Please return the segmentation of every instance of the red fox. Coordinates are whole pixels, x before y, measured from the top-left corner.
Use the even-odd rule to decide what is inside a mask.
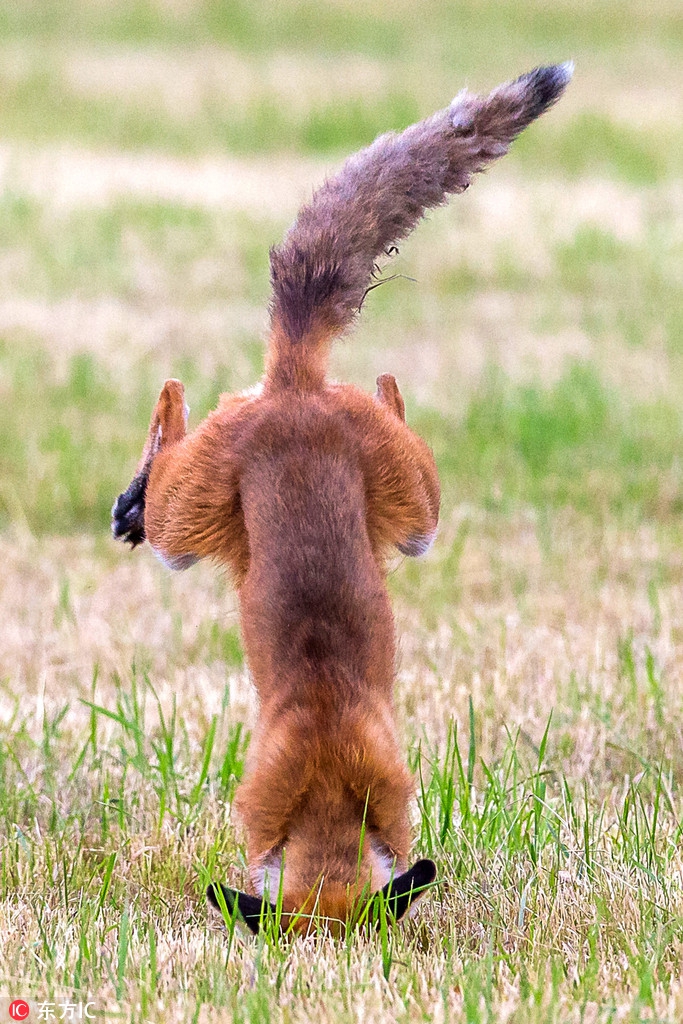
[[[482,97],[463,91],[446,109],[398,134],[388,133],[354,156],[312,196],[280,246],[271,250],[271,325],[265,375],[255,390],[221,398],[218,409],[189,434],[182,383],[169,379],[162,388],[136,475],[113,508],[113,534],[135,546],[147,539],[166,566],[180,570],[205,557],[229,566],[238,591],[244,647],[261,707],[235,806],[245,826],[252,896],[217,884],[209,887],[209,900],[239,914],[254,932],[279,896],[283,925],[305,930],[314,919],[346,925],[379,889],[397,920],[436,878],[434,862],[421,859],[409,870],[411,781],[397,739],[393,703],[395,643],[393,619],[384,579],[385,556],[392,547],[412,557],[425,553],[435,537],[441,496],[437,471],[430,448],[406,425],[403,401],[393,375],[381,375],[374,395],[326,379],[328,347],[353,321],[371,284],[377,261],[413,229],[425,212],[467,188],[473,175],[504,154],[515,137],[560,97],[572,75],[572,64],[538,68]]]

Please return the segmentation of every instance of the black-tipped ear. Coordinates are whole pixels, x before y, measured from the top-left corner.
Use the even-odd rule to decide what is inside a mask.
[[[222,893],[228,913],[233,914],[236,900],[239,915],[244,922],[255,935],[259,932],[262,920],[267,917],[269,910],[274,916],[276,910],[275,906],[260,898],[230,888],[220,883],[211,883],[207,889],[207,897],[212,906],[222,912],[222,907],[220,902],[219,891]]]
[[[408,910],[412,903],[416,901],[434,881],[436,877],[436,866],[431,859],[420,859],[406,872],[398,876],[384,886],[382,892],[386,904],[387,912],[395,921],[400,920]]]

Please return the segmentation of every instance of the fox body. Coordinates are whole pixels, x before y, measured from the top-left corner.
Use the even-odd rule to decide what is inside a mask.
[[[414,227],[424,213],[467,187],[473,174],[504,153],[516,135],[560,96],[572,73],[569,65],[537,69],[483,97],[462,92],[447,109],[399,134],[386,135],[352,158],[314,194],[279,247],[271,251],[272,307],[266,370],[262,383],[250,392],[221,398],[218,409],[191,433],[186,433],[187,414],[181,382],[167,380],[154,411],[138,472],[113,509],[114,534],[136,545],[146,538],[168,567],[181,569],[204,557],[229,566],[237,588],[245,652],[260,702],[259,718],[235,804],[246,829],[252,897],[222,886],[223,897],[256,931],[263,901],[280,893],[285,920],[309,921],[311,916],[347,922],[370,893],[383,889],[398,917],[436,874],[431,861],[420,861],[409,871],[411,781],[397,741],[392,695],[395,651],[393,619],[384,581],[384,561],[392,548],[414,556],[425,552],[436,534],[440,486],[430,448],[406,426],[403,400],[391,374],[378,378],[376,394],[326,380],[329,344],[351,324],[369,287],[377,260]],[[208,894],[219,903],[217,887]]]

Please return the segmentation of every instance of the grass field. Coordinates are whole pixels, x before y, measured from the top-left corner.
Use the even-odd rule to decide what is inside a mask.
[[[510,0],[245,3],[210,0],[15,0],[0,9],[0,996],[45,1004],[92,1003],[100,1020],[274,1022],[673,1022],[683,1020],[683,165],[683,20],[674,0]],[[538,62],[575,59],[576,78],[559,107],[528,131],[501,165],[421,226],[392,264],[402,277],[370,293],[357,331],[333,351],[334,374],[372,389],[378,372],[395,372],[407,400],[409,420],[435,448],[444,490],[440,536],[426,559],[396,562],[390,575],[400,649],[396,695],[404,741],[416,779],[415,852],[436,859],[440,882],[411,922],[392,933],[335,942],[229,935],[208,912],[202,893],[209,876],[245,883],[244,837],[229,811],[257,710],[242,655],[234,594],[211,565],[170,576],[145,549],[131,554],[109,538],[109,508],[134,468],[154,398],[166,375],[183,378],[195,423],[224,391],[251,385],[261,372],[268,293],[268,253],[311,190],[350,151],[445,104],[464,83],[484,90]]]

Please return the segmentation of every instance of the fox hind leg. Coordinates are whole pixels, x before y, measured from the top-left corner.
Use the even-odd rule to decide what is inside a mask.
[[[437,468],[430,447],[405,423],[405,406],[395,379],[392,374],[382,374],[377,380],[377,389],[373,398],[353,388],[341,387],[335,394],[335,403],[344,410],[353,423],[366,489],[367,523],[373,545],[379,549],[393,545],[406,555],[417,556],[426,552],[435,538],[439,514],[440,490]]]
[[[386,373],[378,377],[376,383],[377,387],[376,394],[376,399],[383,404],[389,407],[403,423],[405,420],[405,405],[395,378],[392,374]]]
[[[376,399],[390,409],[401,422],[405,424],[405,404],[395,378],[392,374],[384,373],[377,378],[377,383]],[[420,533],[412,533],[404,539],[396,541],[396,546],[403,554],[414,557],[424,554],[432,544],[436,534],[436,524],[433,529]],[[423,468],[429,464],[430,456],[423,450],[420,454],[420,461]]]

